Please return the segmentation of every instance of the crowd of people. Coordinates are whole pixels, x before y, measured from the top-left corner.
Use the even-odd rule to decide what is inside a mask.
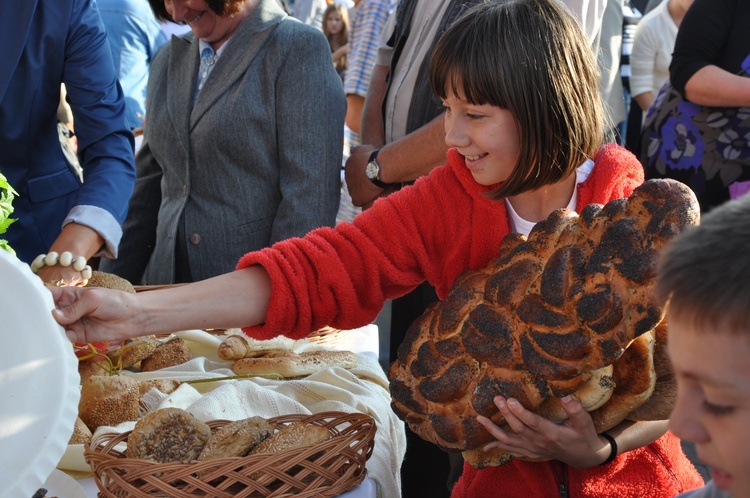
[[[750,412],[750,373],[740,353],[750,352],[746,314],[750,267],[734,258],[750,240],[742,221],[749,214],[750,156],[750,4],[739,0],[138,0],[121,1],[41,0],[0,5],[0,38],[11,54],[0,65],[0,171],[17,192],[13,223],[3,237],[44,281],[68,285],[52,289],[58,308],[54,314],[74,342],[93,342],[192,328],[241,328],[253,338],[302,337],[324,325],[349,330],[372,322],[388,302],[391,307],[389,358],[392,362],[409,326],[434,302],[444,297],[460,272],[485,266],[507,232],[526,233],[558,207],[573,210],[627,196],[647,178],[673,177],[689,186],[698,196],[705,221],[676,240],[660,263],[658,294],[668,307],[669,345],[678,385],[676,409],[671,421],[625,422],[601,436],[577,399],[563,399],[568,421],[551,425],[513,400],[494,399],[508,427],[481,420],[500,448],[527,459],[479,470],[407,430],[408,448],[399,476],[403,497],[569,496],[598,497],[750,496],[745,423]],[[139,284],[190,284],[136,295],[79,287],[95,266]],[[714,468],[709,487],[682,450],[680,438],[694,443],[699,457]],[[73,159],[60,142],[60,119],[76,140]],[[710,277],[694,286],[695,269]],[[70,105],[69,114],[58,118],[60,102]],[[177,34],[165,35],[167,25],[182,27]]]

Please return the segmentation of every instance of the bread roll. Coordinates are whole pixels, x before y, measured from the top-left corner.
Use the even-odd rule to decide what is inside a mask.
[[[316,425],[297,421],[290,424],[280,430],[256,446],[249,454],[276,453],[290,449],[319,443],[328,439],[331,437],[330,431],[323,427]]]
[[[122,368],[127,368],[135,365],[144,359],[152,355],[160,344],[154,336],[139,338],[135,340],[126,341],[122,346],[108,355],[114,364],[118,364]]]
[[[278,375],[284,377],[295,377],[309,375],[328,367],[340,367],[348,369],[357,367],[357,359],[355,354],[349,351],[341,351],[322,350],[305,352],[298,354],[291,352],[272,357],[256,358],[245,358],[236,360],[231,368],[237,375]]]
[[[242,334],[234,334],[225,338],[219,346],[217,353],[220,358],[224,360],[231,361],[245,358],[249,358],[275,356],[291,351],[299,342],[305,342],[305,340],[296,341],[282,336],[267,340],[258,340],[252,339]]]
[[[129,376],[108,376],[96,375],[88,378],[82,385],[79,407],[79,416],[91,431],[95,431],[98,427],[103,425],[114,426],[125,421],[133,421],[138,419],[139,395],[138,381]]]
[[[218,357],[225,360],[235,360],[243,358],[256,356],[253,351],[260,352],[259,348],[253,350],[249,339],[243,335],[235,334],[236,335],[231,335],[224,339],[218,348]]]
[[[99,287],[119,290],[130,293],[136,293],[135,289],[129,281],[114,274],[104,272],[96,270],[92,271],[92,276],[87,282],[86,287]]]
[[[180,382],[174,379],[151,379],[147,380],[138,380],[139,396],[141,397],[148,392],[151,388],[155,388],[165,394],[171,394],[180,386]]]
[[[117,373],[113,368],[113,365],[103,357],[99,356],[97,356],[84,360],[79,359],[78,370],[82,384],[89,378],[93,376],[110,376]]]
[[[92,433],[89,429],[81,419],[80,417],[77,417],[74,426],[73,432],[69,441],[68,444],[86,444],[90,442],[92,437]]]
[[[256,416],[226,424],[214,432],[207,442],[198,458],[199,461],[219,458],[238,457],[244,456],[261,442],[269,438],[273,433],[274,427],[263,418]]]
[[[141,371],[146,372],[158,370],[182,364],[193,359],[193,355],[182,338],[176,337],[168,341],[157,346],[153,353],[149,356],[141,361]]]
[[[211,435],[209,426],[186,411],[178,408],[165,408],[151,412],[137,422],[127,441],[126,457],[142,459],[159,463],[172,462],[185,462],[197,459]]]

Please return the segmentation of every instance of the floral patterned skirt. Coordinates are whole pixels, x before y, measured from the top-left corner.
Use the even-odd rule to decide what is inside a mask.
[[[640,159],[646,170],[646,178],[673,178],[686,184],[697,194],[703,213],[731,198],[730,193],[746,191],[746,182],[750,181],[750,107],[715,107],[701,106],[688,101],[667,82],[662,88],[647,114],[641,138]],[[744,65],[746,75],[750,75],[750,56]]]

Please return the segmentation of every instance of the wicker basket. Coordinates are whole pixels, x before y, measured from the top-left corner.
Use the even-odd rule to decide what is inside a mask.
[[[342,330],[329,327],[324,327],[320,329],[312,332],[305,338],[313,343],[332,348],[339,349],[349,349],[350,334],[350,330]]]
[[[326,427],[333,437],[324,442],[272,454],[263,454],[203,461],[158,463],[125,457],[123,452],[114,448],[126,441],[130,432],[118,434],[109,433],[97,435],[86,448],[84,455],[92,470],[101,497],[130,497],[137,498],[158,496],[174,498],[203,496],[220,498],[241,497],[333,497],[351,489],[361,483],[367,473],[365,465],[373,450],[376,426],[372,418],[361,413],[323,412],[313,415],[289,415],[272,418],[268,420],[278,430],[295,421],[301,421]],[[214,421],[208,423],[213,432],[229,421]]]

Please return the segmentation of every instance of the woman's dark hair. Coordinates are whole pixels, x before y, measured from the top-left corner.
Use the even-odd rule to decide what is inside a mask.
[[[246,0],[206,0],[207,3],[210,9],[218,15],[224,17],[230,17],[238,13]],[[156,18],[160,21],[173,22],[172,18],[168,13],[165,7],[165,0],[148,0]]]
[[[604,113],[600,95],[598,66],[589,42],[571,13],[557,0],[501,0],[487,2],[474,7],[452,25],[439,40],[431,57],[430,80],[434,93],[443,100],[448,93],[462,96],[471,104],[496,106],[510,111],[514,117],[520,140],[520,151],[517,164],[508,179],[487,195],[499,199],[553,184],[567,177],[588,158],[594,155],[603,142],[604,130]]]

